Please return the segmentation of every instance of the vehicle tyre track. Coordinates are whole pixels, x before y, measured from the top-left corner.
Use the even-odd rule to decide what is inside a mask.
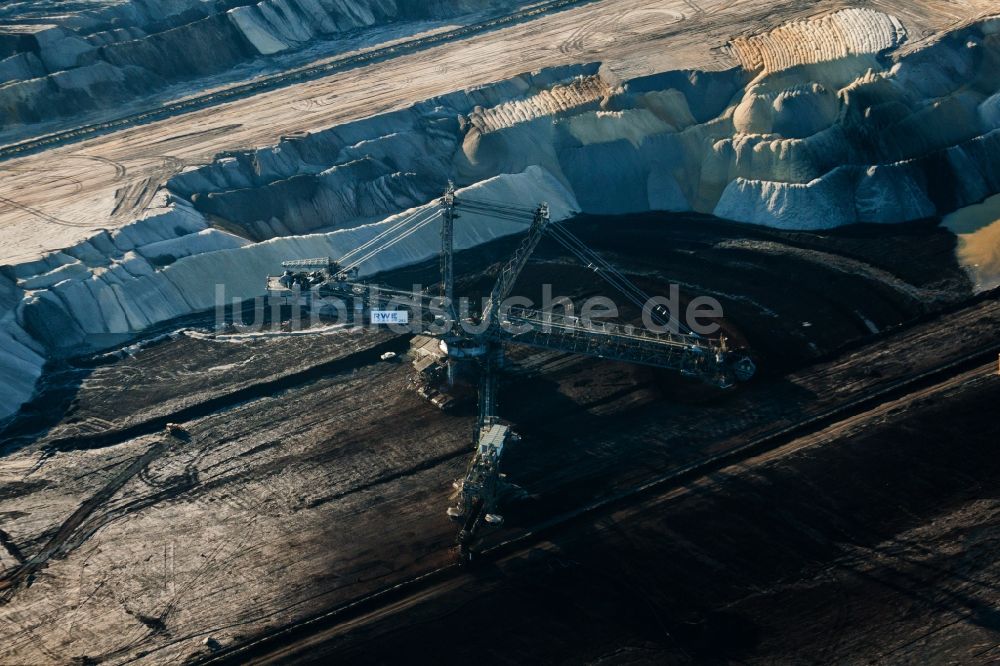
[[[836,425],[892,401],[926,390],[987,363],[992,370],[1000,344],[995,344],[987,349],[971,353],[937,367],[899,380],[808,418],[754,439],[738,447],[671,471],[640,485],[596,500],[584,506],[548,519],[508,539],[476,552],[477,559],[488,561],[510,554],[546,538],[551,532],[590,515],[626,505],[654,492],[664,492],[748,459],[776,450],[794,441]],[[286,626],[268,635],[194,660],[199,664],[244,664],[250,657],[289,645],[325,627],[334,627],[347,621],[398,603],[436,584],[443,583],[462,571],[461,565],[455,563],[417,575],[343,604],[329,611]]]
[[[189,97],[183,100],[110,120],[60,131],[0,147],[0,160],[21,156],[56,146],[78,142],[94,136],[163,119],[182,113],[203,109],[291,85],[317,79],[331,74],[422,51],[454,41],[501,29],[579,5],[588,4],[597,0],[551,0],[516,12],[477,23],[342,57],[320,64],[235,85],[226,89]]]
[[[167,449],[172,442],[166,437],[162,437],[153,443],[144,453],[135,459],[116,475],[96,493],[78,507],[63,523],[40,551],[26,560],[22,565],[0,579],[0,603],[7,603],[22,583],[28,582],[41,569],[45,567],[50,559],[64,554],[76,544],[71,544],[70,540],[81,526],[99,507],[110,499],[130,480],[138,474]]]

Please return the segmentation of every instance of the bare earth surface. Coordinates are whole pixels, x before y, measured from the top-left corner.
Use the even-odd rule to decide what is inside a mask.
[[[513,351],[499,406],[524,440],[510,448],[504,467],[523,492],[505,507],[506,524],[478,545],[488,549],[585,506],[762,442],[775,446],[572,523],[421,592],[290,643],[232,654],[233,663],[305,658],[380,663],[414,657],[413,644],[431,642],[450,650],[432,655],[442,662],[526,654],[537,660],[609,663],[738,660],[749,663],[985,663],[999,658],[996,418],[1000,302],[994,293],[972,299],[968,280],[953,259],[954,237],[930,226],[901,225],[890,230],[852,229],[820,235],[670,218],[669,224],[617,223],[614,239],[594,220],[580,222],[580,235],[656,293],[668,278],[723,300],[734,338],[747,340],[762,360],[759,378],[736,391],[720,392],[665,373],[551,352]],[[408,579],[454,566],[455,525],[445,517],[452,482],[465,471],[474,416],[466,412],[444,414],[416,396],[408,361],[380,362],[382,351],[406,352],[407,338],[383,334],[228,339],[178,329],[192,322],[166,322],[173,335],[120,357],[64,359],[48,368],[39,396],[0,443],[0,664],[172,663],[210,658],[214,647],[229,650]],[[23,262],[136,218],[169,176],[225,150],[274,144],[281,135],[318,130],[463,88],[554,65],[596,61],[625,78],[678,68],[721,70],[738,64],[725,46],[731,38],[843,7],[864,6],[895,14],[905,23],[913,44],[998,8],[990,1],[602,0],[506,29],[0,164],[0,264]],[[565,284],[575,296],[593,291],[593,276],[543,247],[518,285]],[[493,282],[489,266],[508,254],[510,238],[456,257],[463,289]],[[428,283],[437,265],[402,269],[395,277]],[[170,437],[163,426],[176,420],[187,433]]]
[[[983,411],[1000,396],[1000,384],[992,363],[857,415],[778,449],[622,509],[601,514],[558,531],[537,544],[325,630],[314,631],[292,644],[236,654],[226,663],[384,663],[420,643],[427,659],[443,664],[474,660],[503,664],[511,659],[573,663],[683,664],[696,663],[787,664],[993,664],[1000,658],[1000,619],[996,605],[1000,573],[994,553],[1000,533],[1000,506],[994,433],[984,426]]]
[[[555,65],[599,61],[625,78],[675,69],[719,70],[737,65],[724,47],[735,34],[761,31],[798,18],[860,4],[900,16],[914,39],[932,35],[997,9],[991,0],[901,2],[896,0],[860,3],[837,0],[818,3],[788,0],[771,3],[725,0],[604,0],[540,18],[532,22],[316,80],[123,131],[0,164],[0,263],[11,264],[30,260],[46,252],[66,247],[98,230],[118,227],[139,215],[160,183],[184,166],[207,163],[218,151],[272,145],[281,135],[313,130],[399,108],[448,92]]]
[[[264,339],[217,358],[209,349],[227,342],[178,338],[93,372],[78,395],[74,417],[0,460],[1,504],[5,545],[0,561],[9,576],[0,611],[4,637],[0,664],[64,663],[75,656],[117,663],[143,658],[155,664],[203,652],[201,641],[208,635],[225,647],[452,562],[455,527],[444,515],[452,480],[460,476],[467,459],[471,416],[441,414],[407,388],[412,372],[405,364],[380,363],[375,352],[385,339],[347,336],[283,340],[284,349]],[[516,535],[539,522],[798,423],[892,388],[896,383],[983,349],[983,340],[997,340],[998,304],[988,300],[800,372],[761,381],[734,394],[716,395],[662,374],[551,353],[519,353],[501,405],[526,440],[509,454],[507,470],[527,495],[509,507],[507,528],[487,538],[487,545]],[[70,436],[78,419],[81,436],[117,412],[121,426],[141,419],[142,413],[163,414],[164,404],[185,408],[184,393],[210,401],[219,364],[233,367],[232,388],[270,380],[270,372],[289,364],[297,350],[305,356],[338,363],[318,375],[190,417],[183,440],[153,433],[101,442]],[[996,370],[992,361],[972,374],[978,385]],[[132,392],[101,388],[123,386],[143,368]],[[941,340],[941,324],[956,334]]]

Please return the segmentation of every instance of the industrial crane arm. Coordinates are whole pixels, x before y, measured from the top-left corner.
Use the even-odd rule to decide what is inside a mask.
[[[513,308],[501,314],[501,325],[494,329],[494,338],[499,342],[508,342],[679,371],[725,387],[731,386],[735,380],[737,370],[733,365],[738,359],[730,354],[720,343],[706,339],[668,333],[659,334],[650,332],[642,328],[605,322],[586,321],[576,317],[520,308]]]
[[[499,303],[508,297],[516,279],[540,239],[544,231],[588,267],[594,271],[641,310],[651,305],[650,315],[654,323],[672,331],[698,337],[691,329],[686,326],[662,305],[651,304],[650,296],[643,291],[612,265],[562,225],[546,221],[540,229],[533,225],[525,241],[502,271],[489,303],[490,307],[483,310],[484,321],[488,313],[495,317]],[[488,202],[464,198],[455,199],[456,204],[478,214],[501,219],[520,221],[530,214],[528,209],[499,202]]]
[[[501,304],[510,294],[520,274],[549,224],[550,220],[548,206],[542,203],[534,212],[533,219],[527,235],[513,255],[503,267],[483,309],[482,320],[490,322],[490,327],[495,327],[497,323],[497,315]],[[462,198],[458,205],[479,212],[497,216],[508,214],[495,205]],[[512,216],[517,214],[513,211]]]
[[[596,252],[588,247],[564,226],[554,224],[549,227],[549,235],[579,259],[583,264],[597,273],[641,310],[652,304],[650,297]],[[651,318],[656,324],[667,327],[672,331],[678,332],[697,337],[693,332],[661,305],[653,305],[650,311]]]

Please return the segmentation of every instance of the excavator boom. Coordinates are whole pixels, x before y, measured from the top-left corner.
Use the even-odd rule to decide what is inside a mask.
[[[458,541],[463,558],[468,558],[476,532],[484,524],[500,525],[503,519],[496,511],[509,488],[499,467],[507,444],[519,441],[515,432],[500,420],[497,410],[498,374],[504,362],[503,345],[513,343],[673,370],[725,388],[754,374],[755,366],[748,355],[728,349],[725,339],[714,340],[697,335],[664,307],[653,305],[648,312],[653,322],[670,332],[658,333],[628,324],[588,321],[578,317],[522,308],[501,307],[543,236],[547,234],[645,312],[653,303],[649,296],[561,224],[551,223],[548,206],[542,203],[534,211],[513,205],[460,196],[450,183],[438,210],[426,208],[400,216],[378,234],[338,259],[300,260],[286,264],[285,274],[269,279],[269,289],[276,293],[308,289],[311,293],[346,297],[358,311],[375,310],[387,302],[412,304],[420,313],[410,319],[430,335],[441,338],[441,347],[447,355],[449,384],[457,364],[477,363],[479,370],[479,417],[474,438],[475,450],[464,478],[456,482],[458,501],[447,513],[463,524]],[[453,306],[453,265],[454,223],[462,209],[474,215],[519,222],[531,221],[524,239],[502,269],[483,308],[477,332],[462,331]],[[441,298],[356,281],[360,265],[441,218]],[[454,325],[445,335],[431,329],[443,322]]]
[[[576,317],[518,308],[507,311],[501,326],[496,329],[496,340],[502,341],[678,371],[685,375],[696,376],[724,388],[735,384],[735,371],[730,365],[728,355],[720,344],[706,339],[668,333],[653,333],[639,327],[602,322],[586,321]]]

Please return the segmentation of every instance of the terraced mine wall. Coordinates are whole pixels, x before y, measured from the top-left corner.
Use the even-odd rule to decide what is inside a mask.
[[[617,214],[651,211],[697,211],[732,220],[788,229],[824,229],[858,223],[895,223],[944,215],[1000,192],[1000,20],[987,20],[964,28],[922,48],[896,53],[907,37],[899,21],[877,12],[850,10],[730,44],[745,66],[722,72],[677,71],[621,82],[594,64],[551,69],[432,99],[409,108],[285,140],[270,148],[221,154],[210,164],[177,174],[142,219],[37,261],[9,268],[4,279],[0,384],[6,386],[1,416],[12,414],[29,396],[46,358],[114,344],[163,321],[214,306],[216,284],[225,283],[228,296],[249,297],[263,293],[263,275],[278,270],[282,259],[341,254],[376,234],[406,209],[429,205],[451,179],[489,199],[524,202],[547,201],[558,220],[577,212]],[[371,273],[427,259],[437,253],[437,230],[427,228],[365,267]],[[456,230],[459,248],[523,230],[523,226],[466,216]],[[787,42],[806,39],[817,48],[795,51]]]
[[[358,217],[391,213],[437,194],[450,177],[465,185],[500,174],[519,173],[531,165],[542,167],[575,195],[582,211],[609,214],[652,210],[697,211],[733,220],[797,229],[831,228],[856,223],[902,222],[941,215],[983,200],[1000,188],[995,157],[1000,126],[1000,23],[989,20],[896,59],[889,54],[904,40],[898,21],[876,12],[853,10],[819,21],[809,29],[840,36],[867,17],[878,30],[871,36],[846,36],[840,48],[820,46],[796,59],[774,47],[759,47],[771,60],[750,50],[751,40],[732,48],[747,59],[747,67],[720,72],[671,72],[621,83],[604,76],[597,65],[561,68],[439,98],[403,111],[283,142],[273,148],[224,156],[215,163],[175,177],[169,188],[194,203],[197,210],[231,222],[254,240],[352,223]],[[829,52],[839,56],[831,60],[813,61]],[[801,25],[796,31],[817,39]]]
[[[267,0],[256,2],[245,0],[183,0],[179,2],[98,3],[91,9],[66,14],[58,3],[40,2],[30,11],[21,2],[0,11],[0,19],[25,22],[0,27],[0,129],[79,115],[82,111],[112,108],[173,83],[225,72],[237,66],[264,57],[298,50],[318,41],[332,39],[367,28],[399,22],[452,17],[518,3],[501,0]]]

